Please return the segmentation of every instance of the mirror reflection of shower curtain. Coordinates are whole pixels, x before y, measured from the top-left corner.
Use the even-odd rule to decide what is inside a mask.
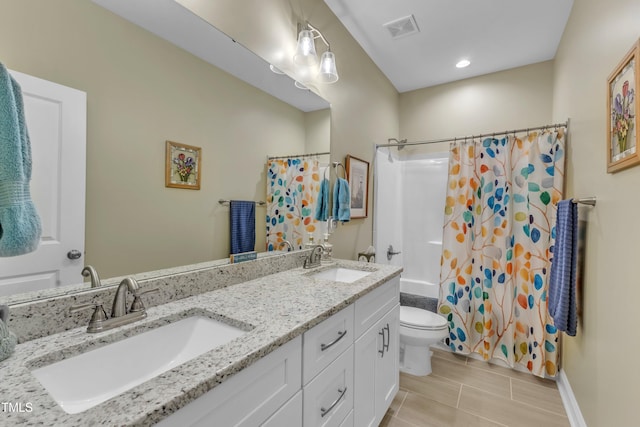
[[[280,249],[280,243],[287,239],[296,250],[302,248],[307,239],[307,233],[314,233],[318,239],[320,222],[314,218],[318,194],[320,187],[321,173],[317,156],[316,157],[294,158],[269,160],[267,167],[267,203],[266,226],[266,250],[271,251]]]

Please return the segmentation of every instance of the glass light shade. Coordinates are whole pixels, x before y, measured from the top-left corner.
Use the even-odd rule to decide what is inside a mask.
[[[315,79],[317,70],[317,66],[313,64],[311,65],[295,65],[295,79],[299,82],[306,84],[311,82]]]
[[[334,53],[330,51],[323,52],[320,63],[318,78],[320,82],[328,84],[334,83],[339,79],[336,66],[336,62]]]
[[[303,30],[299,33],[297,45],[296,52],[294,56],[294,63],[298,65],[309,65],[316,61],[317,61],[317,57],[314,40],[313,36],[310,30]]]

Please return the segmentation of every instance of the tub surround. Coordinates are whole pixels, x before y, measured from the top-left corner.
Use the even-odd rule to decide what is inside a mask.
[[[145,294],[142,298],[147,308],[211,291],[301,266],[309,250],[286,253],[264,255],[253,261],[230,265],[226,259],[132,275],[138,282],[141,290],[158,288],[159,292]],[[110,307],[116,290],[115,286],[125,277],[119,277],[102,280],[103,286],[99,288],[89,288],[85,283],[65,288],[69,293],[60,294],[60,290],[52,289],[6,298],[2,301],[11,305],[11,310],[8,326],[16,335],[20,343],[79,327],[88,323],[87,311],[70,315],[68,311],[70,306],[96,302],[104,303],[104,307]]]
[[[0,364],[0,376],[5,379],[0,387],[0,392],[9,402],[32,402],[33,411],[29,413],[0,413],[0,422],[15,425],[54,425],[79,426],[100,424],[107,425],[150,425],[171,414],[241,370],[347,306],[401,272],[401,268],[349,261],[337,260],[336,265],[307,270],[299,267],[269,275],[264,266],[250,266],[254,262],[235,265],[241,269],[262,270],[262,277],[232,285],[215,286],[229,275],[216,268],[148,281],[144,286],[158,286],[153,281],[164,280],[161,284],[173,291],[164,290],[148,307],[148,316],[145,320],[98,334],[88,334],[85,330],[89,315],[85,312],[80,327],[26,342],[17,346],[15,354]],[[227,321],[248,331],[245,335],[154,378],[104,403],[79,414],[71,415],[63,411],[29,371],[31,370],[123,338],[192,315],[203,315]],[[352,283],[341,283],[312,277],[312,273],[336,266],[371,271],[369,275]],[[200,294],[179,299],[175,296],[166,303],[159,303],[185,284],[185,279],[191,288],[205,289]],[[242,280],[236,271],[232,280]],[[74,303],[67,298],[67,306]],[[111,287],[109,296],[115,291]]]

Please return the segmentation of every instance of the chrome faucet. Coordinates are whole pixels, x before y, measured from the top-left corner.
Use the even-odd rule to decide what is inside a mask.
[[[140,288],[136,280],[130,276],[121,281],[117,289],[112,305],[111,316],[107,317],[106,313],[101,303],[89,303],[71,307],[69,311],[72,313],[90,308],[94,308],[94,312],[88,325],[87,332],[92,333],[105,331],[117,327],[122,326],[143,319],[147,316],[146,309],[140,298],[143,294],[160,291],[157,287],[140,292]],[[127,311],[126,304],[126,299],[129,291],[135,297],[129,311]]]
[[[292,251],[293,251],[293,247],[290,241],[286,240],[284,240],[278,245],[278,249],[279,248],[283,246],[287,246],[288,248],[287,252]]]
[[[321,265],[321,259],[324,252],[324,246],[321,244],[317,244],[312,248],[311,252],[308,257],[304,261],[303,268],[307,269],[317,267]]]
[[[127,291],[135,295],[137,290],[139,289],[139,285],[135,279],[131,277],[128,277],[121,281],[118,287],[113,301],[111,314],[111,318],[114,318],[126,315],[127,313],[126,303]]]
[[[102,286],[101,283],[100,279],[97,272],[93,266],[87,264],[81,272],[81,274],[85,277],[90,277],[91,281],[91,288],[99,287]]]

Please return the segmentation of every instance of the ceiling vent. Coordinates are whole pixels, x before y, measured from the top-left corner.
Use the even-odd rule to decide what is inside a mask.
[[[391,35],[392,39],[396,39],[408,36],[419,32],[420,31],[416,23],[413,15],[409,15],[384,24],[383,23],[383,27],[387,29]]]

